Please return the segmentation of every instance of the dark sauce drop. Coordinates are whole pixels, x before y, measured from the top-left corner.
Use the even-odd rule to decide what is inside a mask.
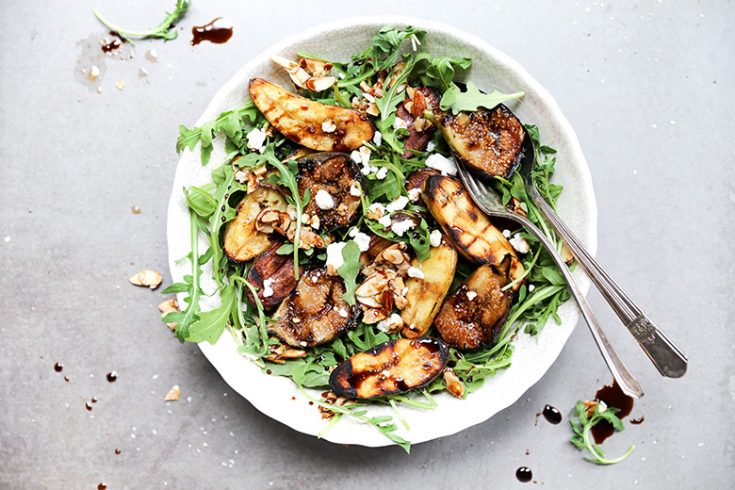
[[[644,416],[640,416],[640,417],[633,419],[630,420],[630,423],[634,425],[638,425],[644,422],[645,418]]]
[[[108,373],[107,373],[106,377],[107,381],[111,383],[116,381],[117,379],[117,375],[116,371],[112,371]]]
[[[115,455],[120,455],[121,453],[121,449],[117,448],[114,451]]]
[[[54,371],[58,373],[63,371],[63,364],[60,363],[60,362],[56,362],[53,367]]]
[[[90,403],[91,402],[85,402],[85,409],[90,412],[94,409]]]
[[[94,404],[96,404],[98,400],[96,397],[92,397],[91,402]]]
[[[64,376],[64,378],[63,378],[65,382],[69,382],[70,380],[69,376]]]
[[[314,402],[312,401],[307,402],[310,404],[308,405],[314,405]]]
[[[206,41],[218,44],[222,44],[228,41],[233,36],[233,30],[232,23],[227,19],[220,17],[214,19],[206,25],[192,27],[192,38],[191,45],[195,46],[199,44],[203,41]]]
[[[547,404],[543,409],[542,413],[545,419],[550,423],[556,425],[562,422],[562,416],[559,410],[556,408]]]
[[[528,467],[522,466],[523,467],[519,467],[516,471],[516,477],[520,482],[524,482],[525,483],[531,481],[533,476],[531,471]]]
[[[622,419],[631,413],[634,403],[634,399],[623,393],[618,384],[614,381],[613,384],[604,386],[597,391],[595,395],[595,399],[603,402],[609,407],[613,407],[619,410],[616,415]],[[593,427],[591,432],[596,443],[600,444],[614,434],[615,430],[609,422],[603,420]]]
[[[99,489],[97,490],[107,490],[107,485],[103,483],[99,483],[97,488]]]

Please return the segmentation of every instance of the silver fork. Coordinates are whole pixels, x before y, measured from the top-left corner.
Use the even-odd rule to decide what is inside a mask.
[[[640,309],[608,275],[604,270],[592,257],[573,233],[558,216],[536,188],[532,175],[535,164],[535,149],[531,137],[526,132],[524,139],[520,171],[524,180],[526,192],[546,219],[566,243],[574,256],[603,296],[661,374],[671,378],[679,378],[686,373],[688,360],[684,353],[656,327]]]
[[[643,395],[643,391],[639,383],[620,358],[596,319],[591,308],[554,245],[538,227],[525,217],[508,210],[500,201],[495,191],[469,173],[455,157],[461,179],[474,201],[488,216],[511,220],[521,225],[538,239],[546,249],[563,275],[575,300],[610,371],[620,387],[625,394],[634,398],[639,398]]]

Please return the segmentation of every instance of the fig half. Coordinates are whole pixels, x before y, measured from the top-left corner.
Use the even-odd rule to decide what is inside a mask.
[[[355,354],[337,367],[330,376],[330,386],[336,395],[352,399],[370,399],[405,392],[425,386],[442,373],[446,367],[448,356],[447,346],[440,340],[428,337],[419,339],[398,339],[381,344],[367,351]]]

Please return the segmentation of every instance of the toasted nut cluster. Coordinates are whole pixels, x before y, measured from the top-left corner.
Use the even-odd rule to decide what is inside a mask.
[[[159,310],[161,313],[161,318],[165,317],[168,313],[180,311],[178,305],[177,298],[171,298],[163,302],[158,305]],[[170,330],[174,331],[176,328],[176,322],[170,322],[166,324]]]
[[[367,324],[374,324],[389,317],[394,306],[399,309],[405,308],[408,303],[406,299],[407,290],[404,280],[410,267],[411,258],[405,250],[407,246],[403,243],[395,243],[379,253],[372,262],[364,267],[362,271],[366,278],[355,291],[356,298],[364,312],[363,321]]]
[[[271,233],[276,232],[284,236],[293,242],[296,234],[296,224],[295,214],[274,209],[265,208],[256,217],[255,224],[256,230],[266,233]],[[310,225],[316,230],[320,225],[318,217],[314,216],[307,221],[302,219],[302,226],[300,232],[299,248],[305,249],[320,248],[325,248],[329,242],[308,226]]]
[[[242,184],[247,184],[247,193],[250,194],[255,191],[259,184],[263,179],[267,170],[264,165],[251,170],[246,169],[242,169],[237,166],[237,160],[234,160],[232,166],[235,180]]]
[[[304,357],[307,355],[306,351],[294,348],[285,344],[280,343],[277,345],[270,345],[270,354],[264,357],[267,361],[279,364],[285,364],[285,360],[290,359],[294,359]]]
[[[343,406],[351,401],[344,397],[338,396],[331,391],[329,391],[322,393],[322,401],[325,403],[336,406]],[[318,406],[319,410],[321,413],[322,419],[326,420],[330,419],[334,416],[335,412],[323,406]]]
[[[456,375],[450,367],[443,374],[444,381],[449,392],[449,393],[458,398],[463,398],[465,392],[464,385]]]
[[[336,81],[335,77],[329,76],[332,68],[332,64],[313,59],[302,58],[297,62],[292,61],[280,56],[274,56],[271,60],[288,71],[289,76],[296,86],[316,92],[320,92],[328,89],[332,87]]]

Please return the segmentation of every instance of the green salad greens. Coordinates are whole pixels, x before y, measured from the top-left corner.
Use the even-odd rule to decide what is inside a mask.
[[[274,314],[263,306],[262,289],[248,280],[253,261],[235,262],[222,250],[226,226],[236,217],[238,205],[252,184],[241,177],[261,172],[263,182],[281,189],[296,225],[296,233],[279,248],[276,254],[292,256],[295,277],[308,268],[323,267],[328,258],[324,248],[301,246],[302,229],[309,229],[303,211],[316,196],[298,192],[299,166],[295,159],[299,146],[275,129],[250,100],[240,108],[230,110],[198,128],[180,126],[177,151],[199,149],[202,165],[208,165],[218,138],[224,139],[225,159],[213,166],[211,183],[184,189],[191,219],[191,253],[183,259],[190,261],[192,271],[163,292],[184,294],[180,310],[166,314],[162,321],[176,324],[175,335],[182,341],[215,343],[226,329],[236,341],[239,351],[271,375],[288,377],[318,405],[328,420],[325,431],[344,416],[369,424],[409,452],[410,442],[397,434],[398,426],[411,427],[400,411],[401,406],[430,411],[437,403],[431,394],[447,390],[447,381],[441,376],[412,393],[393,394],[368,401],[344,400],[324,392],[330,390],[330,372],[351,356],[402,336],[400,332],[360,320],[335,340],[296,353],[269,330]],[[440,131],[433,131],[429,142],[418,149],[407,144],[412,135],[398,114],[410,90],[426,86],[440,94],[440,108],[455,113],[490,108],[524,94],[481,93],[470,81],[462,91],[455,81],[473,64],[471,59],[431,55],[421,50],[425,34],[421,29],[385,27],[378,32],[366,49],[348,61],[321,61],[316,55],[300,53],[301,58],[326,63],[335,82],[322,92],[300,89],[299,95],[323,104],[357,109],[369,116],[378,133],[355,153],[370,156],[362,159],[364,180],[360,194],[362,214],[351,226],[315,233],[328,240],[341,240],[341,263],[336,271],[345,284],[344,299],[352,308],[360,281],[364,248],[358,243],[357,232],[405,244],[405,251],[422,261],[431,254],[431,231],[439,228],[424,204],[406,191],[405,182],[412,173],[425,167],[430,156],[451,153]],[[493,345],[468,352],[450,346],[447,364],[463,387],[459,396],[465,397],[482,386],[485,380],[512,364],[513,340],[519,331],[538,336],[550,318],[559,324],[558,307],[570,297],[564,279],[536,239],[522,229],[508,229],[504,235],[524,237],[531,250],[519,257],[525,270],[522,277],[505,286],[505,290],[516,287],[509,313]],[[517,173],[508,179],[498,177],[493,181],[504,203],[522,209],[557,245],[561,246],[527,195],[521,177]],[[541,144],[538,128],[528,125],[525,131],[534,141],[537,154],[534,180],[552,206],[563,189],[550,182],[556,162],[554,150]],[[418,217],[413,227],[401,233],[365,216],[377,202],[384,207],[403,197],[403,212]],[[460,256],[450,294],[478,267]],[[216,289],[206,291],[202,286],[203,266],[210,265]],[[207,312],[200,309],[200,299],[217,294],[221,305]],[[393,416],[374,416],[369,413],[375,403],[392,407]],[[365,93],[380,80],[382,90],[372,95]],[[430,107],[418,116],[432,121]],[[208,247],[199,247],[200,237],[206,237]],[[300,73],[295,66],[289,74]],[[437,336],[432,327],[428,335]]]

